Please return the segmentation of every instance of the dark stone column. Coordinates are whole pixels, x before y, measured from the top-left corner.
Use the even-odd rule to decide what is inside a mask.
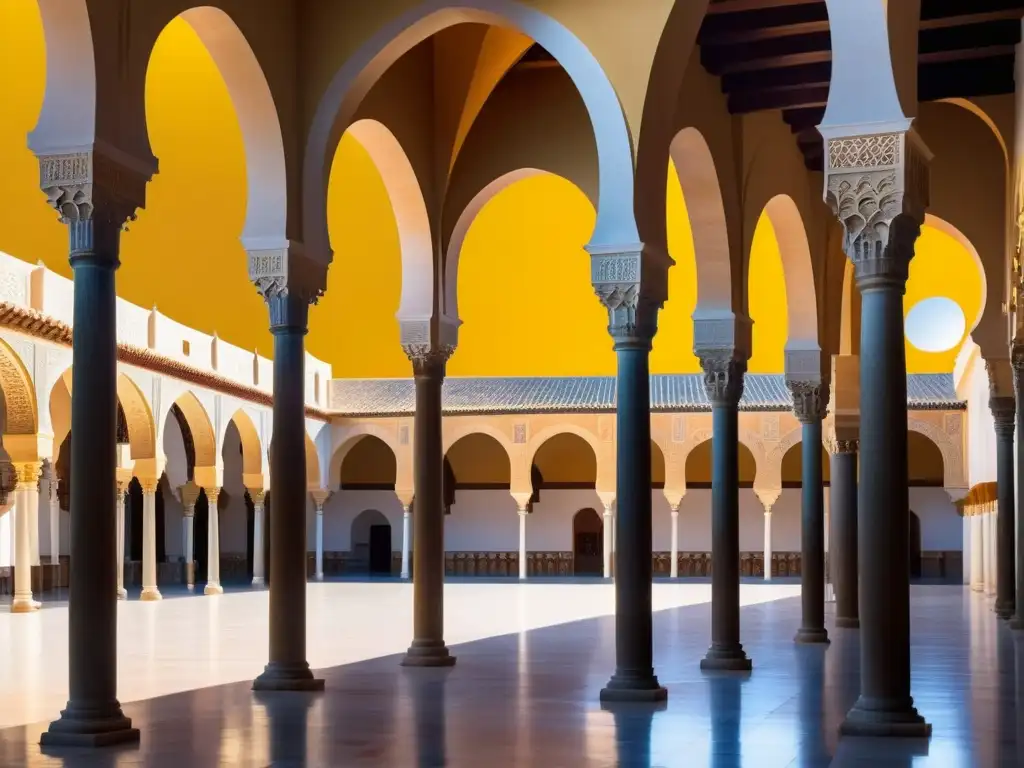
[[[802,425],[802,513],[801,594],[802,612],[801,625],[794,639],[799,643],[829,643],[824,623],[825,579],[824,555],[824,503],[821,454],[822,438],[822,422],[828,398],[828,382],[789,382],[793,397],[795,414]]]
[[[616,671],[600,695],[602,702],[623,701],[657,702],[667,699],[667,692],[659,683],[653,669],[652,626],[652,525],[650,401],[649,358],[653,333],[647,334],[641,329],[632,327],[628,329],[612,329],[617,357],[617,407],[616,484],[618,509],[615,517]]]
[[[115,454],[117,411],[116,379],[117,373],[115,272],[119,265],[119,233],[126,216],[102,209],[91,211],[91,199],[80,209],[70,201],[60,210],[70,230],[70,260],[74,273],[74,308],[72,425],[71,434],[71,496],[69,626],[69,698],[65,709],[41,736],[42,747],[61,746],[97,747],[140,740],[139,735],[117,701],[117,601],[116,554],[116,467]]]
[[[1015,343],[1012,352],[1015,398],[1017,402],[1024,402],[1024,347]],[[1017,525],[1015,529],[1016,547],[1016,570],[1015,595],[1024,595],[1024,525]],[[1016,461],[1016,504],[1024,504],[1024,450],[1019,449]],[[1024,598],[1015,600],[1015,612],[1009,626],[1015,630],[1024,630]],[[1016,408],[1016,424],[1017,434],[1024,436],[1024,408]],[[1018,673],[1024,669],[1018,664]]]
[[[857,545],[857,476],[858,440],[837,440],[832,444],[830,483],[830,494],[831,498],[829,552],[830,566],[836,601],[836,626],[840,628],[859,628]]]
[[[306,658],[306,599],[307,545],[306,522],[307,490],[305,458],[304,339],[307,331],[309,298],[300,291],[290,291],[286,289],[267,295],[270,317],[270,328],[274,338],[274,375],[273,430],[271,458],[271,484],[274,494],[274,513],[270,520],[270,555],[273,578],[269,588],[269,610],[270,628],[269,661],[264,671],[253,683],[253,691],[316,691],[324,689],[324,680],[314,678]]]
[[[729,356],[702,358],[705,388],[712,405],[713,430],[712,441],[713,462],[712,473],[712,643],[700,666],[704,670],[750,671],[753,665],[740,644],[740,601],[738,436],[738,404],[742,394],[746,361]]]
[[[876,241],[878,226],[864,228],[846,250],[854,264],[856,282],[862,298],[860,365],[860,469],[858,491],[861,645],[861,694],[840,729],[846,735],[927,737],[931,729],[914,707],[910,689],[909,553],[906,366],[903,321],[903,300],[909,264],[919,229],[919,219],[900,214],[891,221],[887,241]]]
[[[994,609],[999,618],[1008,619],[1014,615],[1015,609],[1016,575],[1015,548],[1014,463],[1014,432],[1016,413],[1014,397],[991,397],[990,406],[995,424],[997,455],[997,524],[996,557],[997,591]]]
[[[444,559],[444,510],[442,492],[443,458],[442,429],[442,387],[446,362],[452,351],[448,346],[433,350],[424,345],[405,348],[413,365],[416,392],[413,441],[415,508],[413,516],[414,533],[413,538],[414,638],[402,661],[402,666],[441,667],[455,665],[456,658],[450,654],[444,642],[443,601]]]

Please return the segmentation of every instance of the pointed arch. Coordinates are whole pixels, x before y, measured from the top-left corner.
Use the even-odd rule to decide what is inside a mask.
[[[793,199],[787,194],[779,194],[770,199],[764,209],[775,232],[783,267],[788,312],[787,349],[819,349],[817,300],[812,259],[805,226],[799,210]]]
[[[259,434],[249,414],[244,409],[240,408],[231,416],[230,422],[234,424],[239,434],[242,448],[242,466],[243,478],[248,488],[251,480],[262,475],[262,449]]]
[[[17,352],[5,341],[0,338],[0,388],[2,392],[4,405],[2,431],[4,435],[35,435],[38,431],[38,410],[32,378]]]
[[[212,423],[206,410],[193,392],[185,391],[174,402],[182,412],[192,435],[195,452],[195,465],[197,472],[201,468],[212,468],[220,465],[217,449],[217,443]],[[197,483],[204,484],[197,479]]]

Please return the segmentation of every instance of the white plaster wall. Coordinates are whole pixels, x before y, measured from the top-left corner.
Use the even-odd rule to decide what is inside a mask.
[[[9,510],[0,517],[0,567],[11,567],[14,563],[14,508],[12,505]]]
[[[393,491],[342,490],[333,492],[324,506],[324,551],[350,551],[352,523],[361,512],[368,509],[374,509],[382,513],[391,525],[391,538],[393,551],[400,551],[402,546],[402,535],[403,511],[401,503]],[[315,507],[310,496],[307,508],[307,538],[309,551],[315,551]]]
[[[909,490],[910,509],[919,517],[921,528],[921,550],[962,550],[964,541],[962,519],[943,488],[914,487]]]
[[[163,493],[164,516],[165,552],[167,562],[174,562],[184,557],[183,525],[184,513],[183,506],[171,490],[169,483],[161,483],[161,488],[159,492]]]
[[[445,521],[445,547],[447,551],[505,551],[518,549],[519,518],[516,504],[507,490],[461,490],[456,493],[456,501]],[[562,510],[562,504],[550,506],[536,505],[527,522],[527,547],[533,540],[539,548],[542,542],[555,540],[558,525],[556,521]],[[547,492],[542,492],[543,499]]]
[[[993,417],[988,406],[989,388],[987,376],[983,366],[978,359],[968,372],[967,403],[967,454],[968,484],[972,486],[984,482],[996,481],[996,443]]]
[[[603,506],[595,490],[588,489],[545,489],[540,492],[540,501],[534,505],[534,510],[527,520],[527,551],[573,551],[573,518],[581,509],[590,508],[596,511],[599,516],[603,516]],[[518,551],[518,519],[514,501],[509,508],[513,520],[512,535],[486,549],[509,551]],[[466,546],[459,548],[470,550],[474,549],[483,550],[483,547]],[[494,492],[508,496],[506,491]]]

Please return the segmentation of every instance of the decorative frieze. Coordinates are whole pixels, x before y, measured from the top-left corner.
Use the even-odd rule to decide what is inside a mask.
[[[827,442],[827,448],[830,454],[856,454],[859,449],[859,440],[855,439],[838,439],[833,435]]]

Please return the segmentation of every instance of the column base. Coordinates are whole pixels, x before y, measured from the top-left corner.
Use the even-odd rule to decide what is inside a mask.
[[[260,576],[254,576],[252,580],[252,586],[257,587],[261,587],[265,586],[265,581],[264,577]]]
[[[442,640],[428,641],[414,640],[401,661],[401,666],[414,667],[447,667],[454,666],[456,662],[456,657],[452,656]]]
[[[23,598],[15,597],[11,604],[11,613],[27,613],[37,611],[42,605],[31,598],[32,597]]]
[[[835,624],[837,628],[854,629],[860,629],[860,624],[859,617],[841,617],[837,616],[835,620]]]
[[[254,680],[252,687],[252,691],[285,691],[314,692],[324,690],[324,679],[314,678],[307,662],[293,663],[286,663],[272,662],[267,664],[263,673]]]
[[[646,673],[626,672],[616,671],[611,678],[605,688],[600,691],[600,702],[604,704],[621,702],[628,703],[652,703],[665,702],[667,698],[667,689],[661,686],[652,670]]]
[[[127,600],[127,591],[123,587],[118,589],[116,595],[118,600]]]
[[[322,582],[324,579],[324,575],[323,573],[319,573],[315,575],[314,580],[318,582]]]
[[[972,584],[971,589],[973,592],[980,593],[984,592],[984,587],[981,585],[976,584]]]
[[[724,645],[712,645],[700,663],[700,670],[705,671],[725,671],[748,672],[752,670],[752,661],[745,653],[740,643]]]
[[[998,598],[994,607],[994,611],[999,618],[1004,620],[1008,620],[1012,618],[1015,612],[1015,601],[1000,602]]]
[[[801,627],[796,634],[793,641],[798,644],[826,644],[830,643],[827,630],[823,628],[805,628]]]
[[[1017,631],[1024,630],[1024,615],[1018,614],[1010,619],[1008,626],[1013,630]]]
[[[70,703],[61,713],[61,717],[50,724],[49,729],[41,734],[40,743],[44,751],[51,747],[101,747],[125,744],[138,743],[140,739],[140,731],[132,726],[131,719],[123,715],[119,704],[116,700],[106,706],[96,707],[77,706]]]
[[[861,696],[847,715],[840,727],[840,735],[847,736],[917,738],[930,738],[932,728],[916,710],[911,697],[893,700],[880,699],[871,699]]]
[[[157,587],[147,587],[142,590],[140,598],[143,601],[157,601],[162,600],[162,596]]]
[[[204,595],[216,595],[223,594],[223,588],[218,584],[207,584],[204,588]]]

